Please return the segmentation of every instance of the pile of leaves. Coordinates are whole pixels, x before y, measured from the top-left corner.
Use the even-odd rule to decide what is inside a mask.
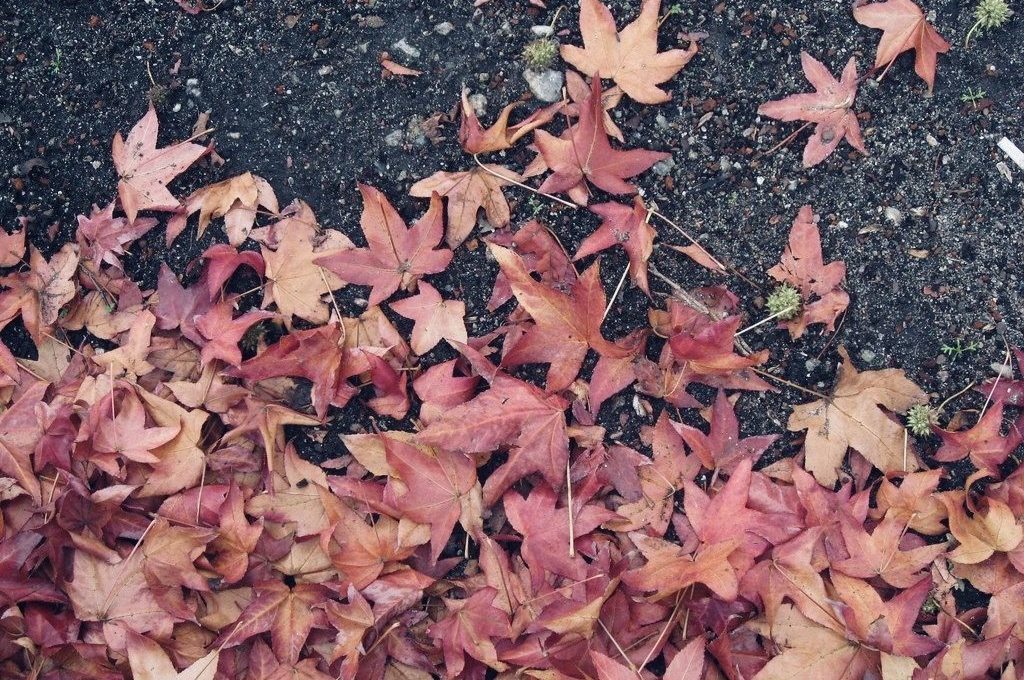
[[[569,74],[569,98],[512,124],[513,105],[485,128],[463,94],[459,140],[470,169],[437,173],[414,184],[410,194],[430,200],[410,227],[380,190],[361,184],[363,246],[320,224],[301,200],[282,209],[270,184],[248,172],[176,198],[167,185],[213,148],[186,141],[159,148],[153,109],[113,145],[118,198],[79,217],[77,239],[46,256],[26,245],[25,228],[0,238],[0,324],[22,324],[37,353],[20,358],[0,344],[0,595],[3,599],[0,676],[69,679],[583,678],[1015,678],[1024,648],[1024,477],[1012,455],[1022,441],[1024,380],[1001,376],[980,388],[981,413],[957,413],[940,429],[938,409],[924,412],[940,448],[922,458],[899,416],[929,400],[900,370],[859,371],[842,348],[839,379],[827,394],[794,385],[808,397],[794,408],[787,429],[804,435],[801,454],[761,465],[777,434],[740,438],[735,403],[746,393],[777,389],[769,354],[745,343],[738,298],[723,285],[651,298],[650,326],[607,338],[601,324],[615,306],[602,286],[596,254],[617,246],[626,250],[631,283],[651,295],[648,262],[658,233],[646,206],[629,181],[667,155],[612,143],[623,136],[605,112],[624,95],[646,104],[669,99],[659,87],[693,58],[697,48],[657,52],[658,0],[645,0],[638,18],[621,30],[598,0],[583,0],[580,20],[584,47],[563,47],[564,58],[592,79]],[[796,343],[812,326],[831,333],[848,303],[843,262],[826,262],[812,207],[796,213],[788,246],[768,275],[793,291],[797,304],[775,315]],[[430,285],[476,228],[480,210],[493,228],[483,247],[500,268],[489,307],[505,321],[493,333],[470,338],[463,304]],[[223,234],[180,278],[164,265],[152,291],[129,279],[122,264],[133,243],[159,224],[163,215],[168,243],[192,227]],[[545,173],[537,190],[566,205],[590,206],[597,227],[571,257],[536,219],[515,225],[503,191]],[[341,408],[354,404],[409,428],[346,433],[322,467],[303,460],[286,434],[300,427],[316,432]],[[639,451],[609,439],[598,417],[603,403],[628,389],[660,410]],[[774,108],[781,118],[852,94],[854,68],[837,84],[808,56],[803,65],[819,92]],[[842,137],[858,140],[856,117],[829,104],[808,147],[815,162]],[[532,135],[537,160],[521,171],[478,160]],[[856,9],[858,21],[879,26],[911,2],[894,0]],[[674,249],[722,276],[726,268],[695,242]],[[966,585],[991,595],[986,608],[964,608],[957,596]],[[951,485],[939,464],[956,460],[977,472]],[[455,358],[431,364],[423,357],[445,343]],[[704,405],[686,388],[707,385],[718,396]],[[909,45],[892,41],[878,55],[884,64]],[[927,24],[915,24],[912,45],[929,45]],[[521,365],[547,365],[543,380],[529,380]],[[414,321],[409,338],[395,329],[396,316]],[[360,298],[366,311],[345,317],[342,307]],[[705,426],[684,424],[683,410],[701,414]]]

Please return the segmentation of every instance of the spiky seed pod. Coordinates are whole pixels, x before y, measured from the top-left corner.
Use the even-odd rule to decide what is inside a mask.
[[[546,70],[552,66],[559,52],[559,45],[558,41],[551,38],[538,38],[526,44],[522,52],[522,59],[524,64],[530,69],[536,71]]]
[[[927,404],[919,404],[908,410],[906,419],[908,428],[915,437],[925,437],[932,433],[932,427],[937,421],[936,412]]]
[[[788,320],[798,316],[801,310],[802,300],[799,291],[790,284],[786,283],[777,287],[768,297],[766,301],[766,308],[772,315],[782,320]]]

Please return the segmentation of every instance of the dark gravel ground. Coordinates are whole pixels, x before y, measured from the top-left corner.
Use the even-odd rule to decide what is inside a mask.
[[[880,83],[865,81],[856,100],[870,156],[864,157],[845,146],[827,162],[807,171],[799,163],[805,133],[781,152],[765,153],[797,127],[757,118],[759,103],[809,89],[799,69],[799,52],[806,49],[837,73],[852,55],[864,71],[871,63],[880,33],[854,23],[848,2],[794,0],[787,2],[682,3],[661,29],[663,48],[677,45],[678,32],[706,31],[700,53],[670,84],[674,100],[656,108],[624,103],[615,111],[629,146],[672,151],[674,165],[666,176],[648,173],[640,179],[644,195],[762,289],[732,277],[727,282],[740,296],[751,320],[761,318],[760,299],[770,289],[765,272],[779,257],[798,207],[809,202],[820,215],[826,258],[846,260],[852,305],[836,337],[813,332],[794,344],[783,331],[764,327],[748,340],[772,350],[772,363],[791,381],[822,390],[832,384],[839,343],[848,347],[860,368],[900,367],[936,396],[949,396],[1002,361],[1005,340],[1020,345],[1024,326],[1024,272],[1019,259],[1024,172],[1008,162],[995,145],[1004,134],[1024,147],[1024,25],[1021,18],[963,48],[974,4],[949,0],[928,1],[937,29],[954,45],[951,54],[940,57],[935,92],[930,98],[905,54]],[[453,111],[462,85],[487,97],[487,123],[502,106],[528,93],[517,57],[534,24],[556,21],[562,42],[578,43],[576,3],[549,0],[547,11],[527,7],[525,0],[494,0],[476,11],[470,2],[227,0],[196,17],[183,13],[172,0],[77,1],[33,0],[0,8],[0,52],[4,66],[0,104],[0,165],[7,178],[0,202],[0,223],[11,228],[19,215],[32,218],[32,241],[47,253],[73,237],[76,215],[113,198],[116,180],[109,153],[114,131],[128,132],[154,95],[162,121],[161,144],[188,136],[199,112],[208,111],[224,166],[193,169],[173,186],[180,196],[211,181],[249,170],[268,179],[284,202],[301,197],[313,206],[324,226],[343,230],[359,243],[357,179],[386,191],[407,218],[420,214],[426,202],[404,196],[413,182],[436,171],[471,167],[455,141],[455,125],[442,125],[433,140],[423,137],[420,122]],[[483,317],[471,332],[483,332],[498,322],[484,311],[495,270],[481,249],[461,249],[447,273],[430,279],[443,293],[464,298],[470,316]],[[166,251],[161,230],[153,231],[128,262],[132,275],[152,286],[161,259],[179,272],[219,235],[214,228],[197,244],[192,230]],[[789,389],[778,394],[742,397],[739,409],[746,433],[779,432],[801,393]],[[524,220],[537,209],[571,251],[598,224],[585,212],[558,211],[513,188],[508,191]],[[629,288],[605,325],[606,335],[614,338],[646,322],[648,299]],[[601,421],[635,445],[640,424],[627,395],[606,405]],[[667,250],[654,256],[658,268],[687,288],[715,280]],[[380,52],[426,73],[415,79],[381,79]],[[340,433],[366,417],[357,404],[336,415],[329,429]],[[617,251],[601,260],[609,292],[626,264]],[[312,458],[330,457],[338,442],[329,436],[303,445]],[[939,349],[958,340],[980,346],[951,363]],[[635,15],[637,2],[612,2],[620,24]],[[501,160],[519,168],[533,155],[520,147]],[[412,58],[392,46],[403,38],[421,53]],[[2,335],[14,348],[25,348],[13,326]],[[658,225],[663,243],[682,242],[672,230]],[[360,292],[353,288],[338,295],[345,310]],[[785,437],[774,455],[795,451],[795,440]],[[1008,163],[1012,180],[1000,173],[999,162]],[[657,299],[668,287],[654,280]]]

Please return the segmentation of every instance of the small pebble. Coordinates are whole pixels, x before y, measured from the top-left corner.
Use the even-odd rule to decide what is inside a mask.
[[[542,38],[551,36],[554,31],[552,26],[548,25],[536,25],[531,27],[531,32],[535,35]]]
[[[405,134],[403,130],[399,129],[400,130],[395,130],[385,136],[384,141],[386,145],[395,147],[401,145],[404,139]]]
[[[421,55],[421,51],[409,43],[403,38],[392,45],[393,48],[399,50],[405,55],[412,58],[419,58]]]
[[[474,112],[477,116],[481,116],[486,112],[487,100],[485,95],[477,93],[469,96],[468,100]]]
[[[885,217],[896,226],[900,226],[904,220],[904,214],[899,210],[888,205],[884,210]]]
[[[864,362],[869,364],[873,362],[876,358],[876,354],[872,351],[868,349],[863,349],[860,353],[860,357]]]
[[[819,360],[812,358],[805,361],[805,369],[808,375],[816,370],[821,364]]]
[[[434,27],[434,31],[440,35],[445,36],[452,32],[456,28],[451,22],[445,21],[445,22],[438,24]]]
[[[523,72],[523,76],[534,96],[541,101],[552,103],[560,100],[564,79],[562,72],[549,69],[539,72],[528,69]]]

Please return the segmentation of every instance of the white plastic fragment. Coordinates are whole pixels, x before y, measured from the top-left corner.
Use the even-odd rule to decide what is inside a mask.
[[[1024,170],[1024,152],[1011,141],[1008,138],[1004,137],[996,144],[1020,169]]]

